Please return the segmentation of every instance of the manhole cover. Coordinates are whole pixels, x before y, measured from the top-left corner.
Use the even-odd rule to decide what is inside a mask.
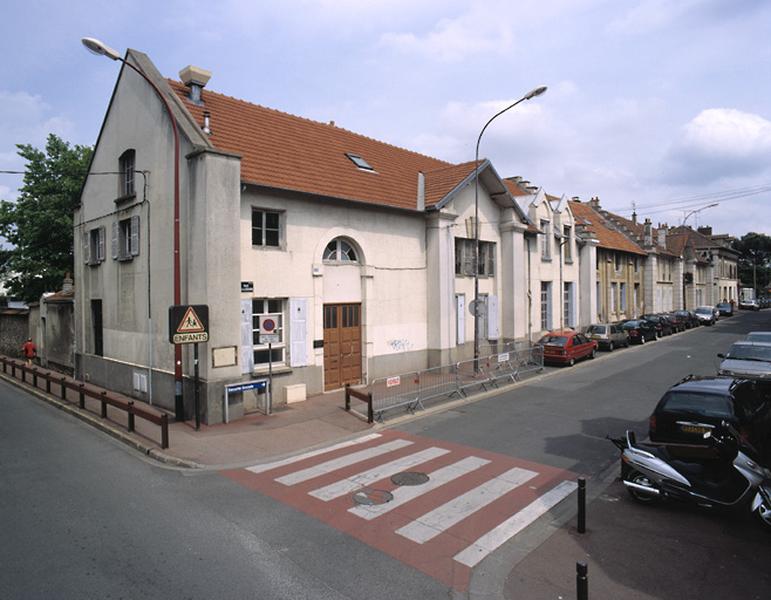
[[[384,490],[366,489],[357,491],[353,494],[352,498],[355,503],[361,505],[375,505],[384,504],[393,500],[393,495],[389,492]]]
[[[398,486],[415,486],[424,484],[430,480],[427,474],[422,472],[401,472],[391,476],[391,482]]]

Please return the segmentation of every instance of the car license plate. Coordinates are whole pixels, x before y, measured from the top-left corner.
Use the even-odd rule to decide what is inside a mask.
[[[682,425],[681,430],[686,433],[703,434],[710,430],[709,428],[692,425]]]

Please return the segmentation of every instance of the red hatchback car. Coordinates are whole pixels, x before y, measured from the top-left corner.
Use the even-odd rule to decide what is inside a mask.
[[[554,331],[544,335],[537,343],[543,347],[544,355],[544,362],[563,364],[571,366],[578,360],[585,358],[594,358],[597,350],[597,342],[589,339],[584,335],[575,331],[568,329],[569,330]]]

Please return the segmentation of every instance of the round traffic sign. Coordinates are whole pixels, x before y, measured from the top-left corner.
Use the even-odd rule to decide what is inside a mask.
[[[270,318],[267,318],[262,321],[262,330],[266,333],[271,333],[275,331],[276,327],[276,323],[274,319]]]

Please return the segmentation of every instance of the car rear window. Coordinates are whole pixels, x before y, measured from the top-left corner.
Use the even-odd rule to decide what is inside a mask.
[[[669,393],[663,405],[663,410],[670,412],[680,412],[691,413],[718,418],[729,418],[733,417],[732,407],[729,398],[720,395],[695,392],[674,391]]]
[[[541,338],[540,343],[545,345],[564,346],[567,344],[568,338],[563,336],[548,336],[548,335]]]
[[[589,328],[588,333],[605,334],[607,329],[606,326],[602,325],[593,325]]]
[[[699,314],[704,314],[711,315],[713,312],[711,308],[701,307],[697,308],[695,312]]]
[[[625,323],[622,326],[623,329],[631,329],[638,328],[639,326],[639,322],[637,321],[629,321]]]

